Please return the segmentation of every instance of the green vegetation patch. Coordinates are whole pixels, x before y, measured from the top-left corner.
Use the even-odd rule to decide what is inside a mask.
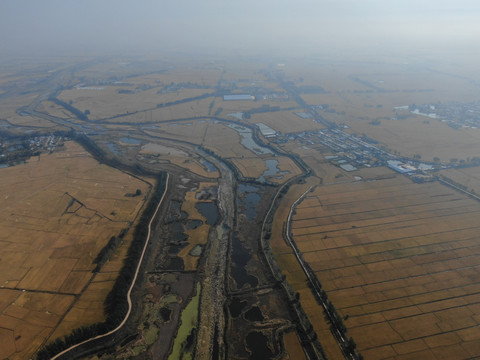
[[[151,345],[152,344],[157,340],[158,336],[158,328],[154,326],[151,326],[147,331],[144,336],[145,338],[145,342],[147,345]]]
[[[198,325],[198,314],[200,294],[201,287],[200,283],[197,283],[196,294],[182,312],[181,319],[181,324],[175,339],[172,352],[168,358],[168,360],[181,360],[193,359],[193,355],[196,332],[196,329]]]

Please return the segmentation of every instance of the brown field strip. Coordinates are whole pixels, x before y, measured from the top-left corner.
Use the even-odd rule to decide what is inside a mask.
[[[201,183],[196,191],[190,191],[186,193],[184,202],[182,204],[182,211],[187,212],[189,220],[198,220],[203,221],[201,225],[193,229],[188,229],[184,232],[188,237],[188,245],[178,252],[178,256],[182,258],[184,262],[184,269],[187,271],[193,271],[197,270],[198,261],[201,257],[198,255],[192,255],[192,250],[196,247],[201,246],[203,251],[203,249],[207,243],[210,226],[206,222],[207,219],[200,213],[196,207],[196,204],[203,201],[196,198],[196,194],[204,190],[216,185],[216,183]]]
[[[170,93],[162,94],[158,93],[158,88],[135,92],[133,87],[129,88],[124,86],[102,86],[100,87],[78,88],[62,91],[58,98],[68,103],[72,100],[72,105],[81,111],[90,110],[90,119],[97,120],[114,116],[118,114],[126,114],[149,109],[156,109],[158,104],[163,104],[188,98],[194,97],[208,93],[213,93],[213,90],[203,89],[185,89]],[[133,91],[131,94],[122,94],[117,92],[126,89]],[[50,110],[55,111],[55,108],[48,108],[44,109],[50,113]]]
[[[0,305],[0,339],[1,345],[0,358],[21,359],[31,357],[44,342],[69,333],[74,328],[100,321],[104,318],[103,304],[121,266],[132,234],[127,233],[120,247],[105,264],[98,276],[91,272],[95,267],[93,260],[110,239],[135,220],[149,190],[148,184],[127,174],[100,164],[91,157],[77,143],[67,142],[65,148],[51,154],[32,158],[28,163],[0,170],[2,178],[0,217]],[[126,193],[134,193],[139,188],[144,196],[128,197]]]
[[[311,186],[318,183],[318,179],[310,176],[305,184],[297,184],[293,185],[283,199],[281,204],[275,214],[272,229],[272,236],[270,242],[276,259],[282,271],[286,276],[288,282],[296,292],[300,293],[300,300],[303,308],[316,332],[328,359],[342,359],[343,357],[341,350],[330,330],[330,324],[326,321],[323,309],[319,308],[318,304],[307,284],[307,278],[291,249],[285,242],[283,235],[283,225],[287,218],[291,205]]]
[[[213,98],[206,98],[204,99],[191,101],[160,108],[146,108],[148,109],[140,108],[136,108],[137,113],[131,113],[111,110],[113,112],[102,114],[106,116],[112,116],[121,114],[122,116],[111,119],[107,122],[120,123],[128,123],[132,124],[139,123],[145,123],[160,122],[175,119],[181,119],[195,117],[207,116],[209,112],[209,108]],[[99,112],[103,108],[98,104],[97,108]]]
[[[297,208],[293,223],[293,237],[304,258],[310,265],[347,326],[349,336],[353,337],[361,353],[368,359],[422,359],[429,358],[468,359],[480,356],[480,305],[480,225],[478,221],[480,213],[480,203],[439,183],[415,184],[401,176],[390,179],[323,186],[317,187]]]
[[[289,332],[284,335],[283,339],[287,356],[283,359],[301,360],[305,360],[307,359],[303,350],[302,346],[298,337],[295,332]]]

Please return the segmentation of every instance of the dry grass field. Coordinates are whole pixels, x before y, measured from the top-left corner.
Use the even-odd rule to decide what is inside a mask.
[[[209,120],[192,120],[192,121],[158,124],[144,131],[149,135],[185,141],[204,146],[224,158],[231,160],[234,164],[245,177],[252,177],[257,178],[261,176],[267,168],[264,160],[272,159],[271,154],[261,155],[256,154],[241,143],[241,137],[237,131],[227,126],[215,121]],[[267,177],[268,180],[282,183],[291,177],[300,173],[300,169],[289,159],[285,157],[274,157],[278,162],[278,168],[280,172],[289,172],[285,174],[279,174]],[[183,160],[179,160],[176,164],[185,167],[187,164]],[[214,172],[209,177],[216,177],[218,173]],[[277,179],[278,175],[283,177]]]
[[[28,95],[9,97],[0,99],[0,118],[7,120],[11,124],[17,126],[22,126],[27,128],[31,127],[46,128],[53,128],[57,127],[57,125],[49,121],[29,116],[23,116],[19,115],[16,111],[21,107],[29,104],[34,101],[38,94],[30,94]]]
[[[283,360],[305,360],[307,359],[303,350],[303,348],[297,335],[295,332],[289,332],[284,335],[283,339],[285,347],[285,351],[288,355]]]
[[[272,112],[256,114],[253,114],[248,121],[253,124],[259,123],[263,123],[275,130],[284,134],[289,133],[295,133],[305,131],[315,131],[324,128],[324,126],[315,122],[311,119],[304,119],[294,114],[294,111],[279,111],[277,112]],[[297,110],[300,112],[303,110]]]
[[[293,223],[293,236],[305,260],[310,264],[345,323],[359,350],[368,359],[470,359],[480,357],[480,286],[478,282],[480,271],[479,225],[480,203],[438,183],[415,184],[400,175],[389,179],[322,186],[318,187],[297,207]]]
[[[149,85],[153,86],[168,85],[172,83],[178,84],[185,83],[192,83],[200,85],[215,86],[220,78],[222,72],[222,68],[208,63],[202,63],[197,58],[195,61],[187,60],[181,58],[171,59],[165,62],[158,58],[152,59],[143,58],[139,61],[136,59],[125,58],[123,59],[118,59],[118,62],[99,62],[83,69],[79,69],[76,73],[77,77],[88,83],[95,83],[99,80],[110,81],[114,79],[121,82],[136,85]]]
[[[196,198],[197,193],[216,185],[216,183],[201,183],[196,191],[190,191],[186,193],[185,199],[182,205],[182,211],[185,211],[188,215],[188,220],[200,220],[204,223],[194,229],[187,230],[185,233],[188,237],[188,245],[179,252],[178,256],[180,256],[183,260],[186,271],[193,271],[197,270],[198,261],[200,257],[191,254],[191,251],[200,245],[203,249],[208,240],[208,234],[211,226],[206,223],[206,218],[200,213],[196,207],[197,203],[203,201]]]
[[[100,80],[101,81],[106,81],[113,77],[120,79],[124,78],[132,74],[134,68],[130,67],[131,60],[127,59],[118,59],[118,61],[110,62],[101,62],[91,63],[90,66],[79,69],[76,72],[76,76],[83,80],[81,82],[91,83],[95,83]]]
[[[258,178],[262,176],[268,181],[280,184],[297,175],[301,174],[301,171],[290,158],[284,157],[275,157],[275,159],[278,163],[277,168],[279,173],[286,172],[283,174],[267,175],[263,175],[267,168],[264,160],[270,160],[272,159],[258,157],[254,158],[237,158],[239,157],[231,159],[233,163],[245,177]]]
[[[282,156],[274,158],[278,161],[278,166],[279,172],[289,172],[284,174],[279,175],[275,175],[267,178],[271,181],[279,183],[284,183],[289,179],[302,173],[300,168],[294,163],[294,161],[287,157]]]
[[[182,64],[172,69],[168,70],[168,72],[161,74],[160,80],[165,84],[170,84],[171,82],[178,83],[191,83],[213,87],[216,85],[222,74],[222,68],[214,65],[202,64],[195,63],[195,65],[187,64]]]
[[[222,66],[223,72],[222,76],[222,80],[227,81],[237,81],[241,84],[262,83],[267,80],[264,74],[260,71],[259,64],[255,62],[241,61],[232,60],[232,61],[225,62]]]
[[[259,108],[263,106],[267,105],[271,107],[278,107],[281,109],[278,111],[272,112],[268,112],[265,114],[275,114],[282,109],[290,108],[294,108],[298,107],[298,104],[292,100],[279,102],[278,101],[258,99],[257,101],[240,100],[230,101],[224,101],[223,98],[216,98],[215,103],[217,110],[220,106],[223,109],[221,113],[222,116],[239,111],[247,111],[253,109]],[[236,91],[237,94],[245,94],[245,92]]]
[[[233,158],[249,157],[253,158],[257,157],[253,152],[241,144],[241,137],[237,131],[225,125],[218,123],[210,122],[203,138],[203,145],[224,158],[230,159]]]
[[[427,101],[458,101],[465,102],[477,100],[477,89],[474,80],[478,80],[478,75],[475,71],[477,64],[473,60],[468,64],[466,59],[462,66],[442,56],[442,62],[420,62],[408,60],[402,57],[386,59],[375,53],[375,59],[371,58],[364,61],[343,61],[323,59],[314,59],[292,62],[287,62],[284,66],[276,69],[282,72],[298,86],[321,86],[326,93],[344,94],[353,93],[357,94],[379,90],[390,91],[390,97],[410,93],[414,103],[422,103],[421,99]]]
[[[411,157],[415,154],[420,154],[423,160],[430,161],[437,157],[443,162],[448,162],[453,158],[465,160],[477,156],[480,152],[480,129],[466,129],[454,130],[444,123],[433,119],[429,119],[425,121],[425,117],[418,116],[402,120],[382,120],[379,126],[370,125],[367,121],[347,122],[349,126],[358,133],[363,133],[385,145],[392,150],[398,151],[401,155]]]
[[[480,167],[470,167],[472,168],[455,169],[451,169],[440,171],[439,174],[444,176],[454,182],[462,185],[466,187],[467,191],[473,192],[480,195]]]
[[[197,157],[192,157],[188,152],[188,151],[176,144],[164,142],[162,144],[156,143],[148,143],[142,146],[138,154],[138,158],[146,158],[149,164],[158,163],[171,163],[186,169],[201,176],[209,178],[216,178],[220,175],[217,170],[209,169],[204,162],[204,161]]]
[[[324,149],[320,146],[306,146],[296,141],[290,141],[287,143],[279,145],[284,151],[293,153],[301,157],[301,158],[313,171],[316,176],[322,179],[323,183],[331,183],[351,179],[351,173],[348,173],[333,165],[326,159],[324,157]]]
[[[201,95],[207,93],[212,93],[214,90],[202,89],[182,89],[172,93],[158,94],[159,88],[157,87],[148,90],[136,92],[132,94],[122,94],[117,92],[120,90],[128,90],[135,91],[135,87],[115,86],[96,86],[98,87],[80,88],[74,88],[69,90],[65,90],[59,95],[59,99],[66,102],[72,101],[72,105],[82,111],[89,110],[90,112],[89,118],[93,120],[97,120],[114,116],[120,114],[126,114],[149,109],[156,109],[158,104],[163,104]],[[208,115],[208,106],[207,111],[204,115]]]
[[[181,140],[190,142],[198,145],[202,144],[203,139],[211,121],[204,119],[198,119],[200,120],[183,121],[164,123],[160,123],[143,128],[145,132],[150,135],[176,140]]]
[[[208,115],[211,102],[212,102],[212,98],[207,98],[205,99],[197,100],[170,106],[146,111],[140,111],[143,109],[138,109],[140,112],[123,116],[125,113],[119,111],[115,114],[123,115],[120,117],[114,118],[108,121],[110,122],[123,124],[122,123],[136,124],[158,122],[196,117],[200,117]]]
[[[46,113],[53,116],[61,118],[74,119],[75,115],[70,112],[63,107],[56,104],[54,102],[45,100],[40,104],[37,108],[38,111]]]
[[[233,158],[231,159],[236,168],[239,169],[240,173],[247,177],[258,178],[263,174],[266,169],[265,161],[262,158],[255,157],[247,158]]]
[[[103,304],[104,299],[113,284],[116,272],[121,266],[121,261],[104,274],[95,277],[93,260],[111,237],[117,235],[135,219],[150,188],[146,183],[95,161],[78,144],[67,142],[64,149],[52,154],[33,158],[26,164],[0,170],[2,179],[0,217],[0,295],[1,303],[0,326],[1,339],[0,358],[23,359],[31,356],[46,339],[53,340],[56,327],[63,328],[57,334],[64,335],[75,327],[103,320],[103,306],[89,307],[91,303]],[[138,188],[143,194],[139,197],[125,197],[126,193],[135,193]],[[90,302],[75,302],[80,293],[82,301],[87,293]],[[64,315],[69,325],[65,326],[61,321]],[[113,265],[107,263],[102,271]],[[128,242],[128,234],[124,241]]]

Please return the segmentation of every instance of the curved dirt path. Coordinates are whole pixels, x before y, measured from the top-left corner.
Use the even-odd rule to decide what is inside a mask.
[[[137,279],[144,256],[151,237],[151,226],[155,218],[167,192],[168,188],[169,174],[167,173],[165,188],[161,198],[153,215],[148,225],[148,231],[146,240],[139,260],[137,266],[133,279],[127,294],[128,310],[124,318],[120,324],[114,329],[104,334],[93,337],[89,339],[85,340],[66,349],[51,358],[51,360],[56,360],[70,351],[91,341],[103,338],[109,336],[113,334],[123,327],[131,314],[132,308],[131,293]]]

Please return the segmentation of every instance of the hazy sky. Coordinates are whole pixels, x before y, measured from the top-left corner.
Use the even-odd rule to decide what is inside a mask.
[[[209,0],[0,0],[0,53],[6,55],[48,53],[59,54],[101,54],[113,52],[158,52],[164,49],[191,51],[205,48],[206,52],[244,50],[248,52],[288,52],[312,53],[334,48],[344,51],[351,49],[377,49],[409,46],[425,51],[445,48],[452,45],[464,47],[465,51],[478,51],[480,47],[480,0]]]

